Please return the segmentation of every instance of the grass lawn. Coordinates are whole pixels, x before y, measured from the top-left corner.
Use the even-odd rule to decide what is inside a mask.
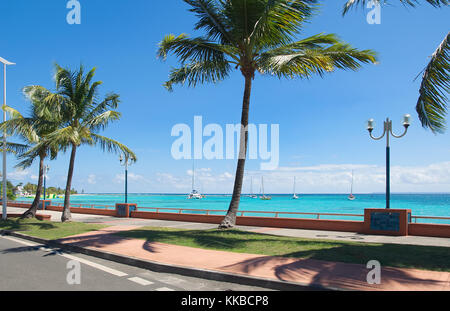
[[[77,222],[71,222],[65,223],[46,221],[41,221],[34,219],[27,219],[23,220],[17,219],[10,219],[6,221],[0,220],[0,230],[10,230],[32,236],[52,240],[62,238],[87,232],[97,230],[106,227],[105,225],[92,224],[88,224]]]
[[[387,266],[405,268],[412,268],[450,272],[450,248],[444,247],[422,246],[352,242],[346,242],[326,240],[283,237],[236,230],[223,231],[219,230],[191,230],[167,228],[144,227],[139,229],[116,233],[121,236],[133,238],[144,239],[150,242],[157,242],[198,248],[264,255],[272,255],[295,258],[308,258],[320,260],[343,262],[347,263],[366,264],[371,260],[378,260],[382,266]]]

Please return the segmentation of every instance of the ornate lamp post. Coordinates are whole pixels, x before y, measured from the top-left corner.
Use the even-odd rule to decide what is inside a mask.
[[[3,220],[7,220],[7,183],[6,160],[6,134],[4,131],[3,136],[3,171],[2,169],[3,175],[3,185],[2,202],[3,212],[2,216]],[[2,63],[4,67],[4,81],[3,104],[5,108],[6,106],[6,67],[9,65],[15,65],[15,63],[10,62],[0,57],[0,63]],[[3,110],[3,122],[7,121],[6,120],[6,112],[7,111]]]
[[[403,125],[405,129],[403,135],[394,135],[392,128],[392,122],[388,117],[384,123],[384,131],[382,135],[377,138],[372,135],[375,123],[373,119],[368,120],[367,125],[367,129],[369,132],[371,138],[375,140],[381,140],[385,135],[386,137],[386,195],[386,209],[390,209],[390,134],[395,138],[400,138],[406,135],[408,129],[411,123],[411,117],[409,114],[405,114],[403,121]]]
[[[125,166],[125,203],[128,203],[128,195],[127,184],[128,166],[130,166],[132,164],[133,160],[128,157],[128,155],[125,155],[125,159],[122,154],[121,154],[119,159],[122,166]]]

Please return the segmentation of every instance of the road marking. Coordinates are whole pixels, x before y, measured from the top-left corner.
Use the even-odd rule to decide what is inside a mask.
[[[63,253],[59,254],[64,257],[69,259],[79,261],[77,262],[83,263],[90,266],[108,273],[115,275],[119,277],[127,276],[128,274],[102,265],[97,263],[92,262],[88,260],[71,255]]]
[[[160,287],[162,288],[155,289],[155,291],[173,291],[175,290],[165,287]]]
[[[127,279],[131,281],[139,284],[145,286],[149,285],[154,284],[153,282],[143,279],[139,277],[131,277],[133,278],[129,278]]]
[[[13,241],[19,243],[20,243],[27,246],[32,246],[34,247],[39,245],[39,244],[27,242],[11,237],[7,236],[2,236],[2,238]]]
[[[39,249],[44,250],[42,251],[52,252],[56,253],[61,256],[71,260],[75,260],[79,262],[103,271],[120,277],[127,276],[128,274],[102,265],[97,263],[92,262],[88,260],[71,255],[63,253],[61,250],[56,250],[50,249],[45,247],[40,244],[32,243],[17,239],[9,237],[3,236],[3,238],[19,243],[25,245],[35,247],[39,246]]]

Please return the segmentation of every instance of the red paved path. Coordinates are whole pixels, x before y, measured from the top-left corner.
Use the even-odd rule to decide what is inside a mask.
[[[352,290],[413,290],[438,291],[443,290],[450,291],[450,272],[427,271],[423,270],[382,267],[380,285],[369,285],[366,281],[366,277],[369,270],[363,265],[332,262],[308,259],[295,259],[279,257],[201,249],[167,244],[136,239],[125,238],[112,234],[118,231],[138,229],[139,226],[115,226],[96,231],[61,239],[61,242],[105,251],[161,263],[170,264],[201,269],[205,269],[272,279],[324,286],[328,287]]]

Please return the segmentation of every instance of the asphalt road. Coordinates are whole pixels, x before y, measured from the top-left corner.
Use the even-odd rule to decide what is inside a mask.
[[[50,249],[32,242],[8,236],[0,236],[0,292],[5,291],[223,291],[227,290],[242,291],[267,290],[262,288],[223,282],[213,281],[165,273],[158,273],[135,267],[109,261],[76,253],[69,253],[56,249]]]

